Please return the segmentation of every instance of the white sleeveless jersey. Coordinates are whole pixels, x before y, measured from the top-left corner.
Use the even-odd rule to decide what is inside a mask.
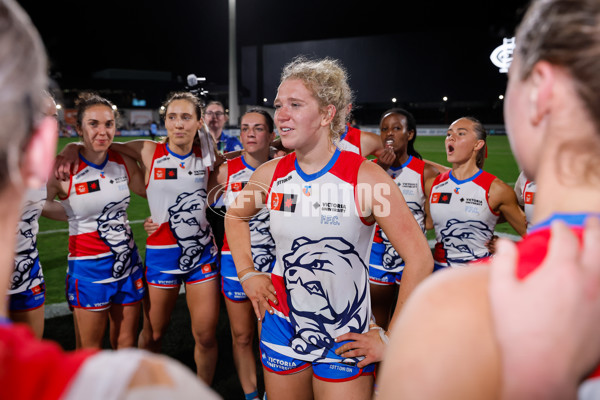
[[[275,308],[274,322],[279,328],[263,325],[262,342],[280,353],[296,358],[312,362],[338,362],[342,359],[333,352],[339,345],[332,340],[345,332],[363,333],[368,331],[371,317],[367,260],[375,226],[366,224],[360,215],[355,197],[358,169],[365,159],[357,154],[336,150],[328,164],[319,172],[309,175],[304,173],[297,164],[295,153],[290,154],[280,160],[275,170],[268,197],[268,201],[271,223],[271,233],[276,243],[276,263],[272,273],[272,280],[276,290],[279,303]]]
[[[450,170],[440,175],[434,181],[429,199],[431,216],[433,221],[437,242],[434,257],[436,264],[443,266],[462,266],[471,261],[486,257],[490,255],[485,243],[492,237],[499,215],[491,210],[488,201],[489,189],[491,184],[496,177],[482,170],[481,170],[472,177],[462,181],[455,178]]]
[[[67,197],[60,199],[68,217],[69,227],[69,274],[79,279],[84,279],[100,283],[109,282],[126,278],[139,267],[137,251],[126,211],[130,201],[129,183],[129,173],[122,157],[116,152],[109,150],[105,161],[100,165],[93,164],[80,155],[80,162],[77,173],[71,179]],[[97,260],[102,258],[111,258],[100,263],[91,264],[85,260]]]
[[[22,207],[22,211],[21,218],[17,226],[17,239],[14,266],[14,270],[11,276],[9,290],[8,294],[20,293],[36,286],[44,282],[41,266],[39,264],[39,255],[37,247],[37,235],[39,231],[39,219],[48,194],[45,185],[38,189],[30,189],[26,191]]]
[[[269,212],[267,208],[263,208],[260,212],[253,217],[249,222],[250,227],[252,255],[254,262],[254,266],[260,271],[269,272],[272,263],[275,258],[275,243],[270,233]],[[246,163],[242,155],[241,156],[227,161],[228,175],[226,190],[223,196],[225,206],[228,208],[248,182],[255,169]],[[225,234],[222,250],[222,254],[231,254]]]
[[[404,164],[397,168],[391,167],[386,171],[388,173],[400,189],[406,202],[422,231],[425,233],[425,202],[426,198],[424,190],[424,178],[423,178],[425,163],[421,160],[410,155],[408,159]],[[403,268],[403,261],[383,231],[377,226],[373,241],[376,243],[381,243],[385,245],[385,249],[381,269],[391,272],[400,272]],[[372,264],[371,267],[380,269],[377,266]]]
[[[336,145],[340,150],[352,152],[357,154],[362,155],[360,138],[361,132],[359,129],[346,125],[344,134],[340,138]]]
[[[206,257],[205,248],[213,257],[217,250],[213,245],[214,241],[211,229],[206,216],[206,208],[207,188],[209,173],[207,166],[203,164],[201,150],[195,145],[189,154],[182,156],[172,152],[167,143],[160,143],[156,146],[146,190],[149,206],[153,221],[159,225],[158,230],[148,237],[146,264],[160,269],[160,265],[154,265],[159,258],[151,256],[156,251],[167,249],[180,249],[184,253],[179,258],[179,262],[175,268],[169,267],[162,272],[175,273],[187,272],[201,265]]]
[[[524,208],[525,216],[526,214],[527,228],[529,229],[532,225],[534,205],[534,201],[536,190],[536,185],[534,181],[531,181],[526,178],[522,171],[519,176],[515,185],[515,191],[519,204]]]

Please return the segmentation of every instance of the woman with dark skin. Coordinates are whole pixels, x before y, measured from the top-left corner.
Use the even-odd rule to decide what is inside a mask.
[[[421,156],[414,148],[417,132],[415,119],[410,112],[399,108],[393,108],[383,113],[380,123],[380,140],[384,148],[378,160],[385,166],[389,165],[386,172],[390,175],[401,191],[414,216],[423,232],[425,231],[425,205],[427,198],[425,191],[425,182],[437,176],[438,172],[434,167],[423,162]],[[369,271],[373,313],[378,325],[387,330],[390,317],[396,295],[396,285],[400,285],[404,263],[380,229],[376,229],[371,251]]]

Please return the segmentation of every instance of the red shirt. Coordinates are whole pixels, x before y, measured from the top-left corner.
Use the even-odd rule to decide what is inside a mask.
[[[54,342],[36,339],[26,325],[10,324],[0,324],[0,386],[3,399],[55,399],[61,397],[85,360],[96,352],[89,350],[83,350],[69,353],[65,352]]]

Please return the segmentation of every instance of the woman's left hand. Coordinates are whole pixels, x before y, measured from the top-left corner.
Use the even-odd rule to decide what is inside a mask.
[[[349,358],[363,356],[366,357],[356,365],[361,368],[373,363],[382,361],[386,346],[382,339],[380,334],[381,328],[375,324],[371,324],[368,332],[361,334],[349,332],[336,338],[336,342],[351,341],[341,346],[336,350],[336,354],[340,356]]]

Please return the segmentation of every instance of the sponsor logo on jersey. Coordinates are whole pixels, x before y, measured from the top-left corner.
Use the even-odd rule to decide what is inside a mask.
[[[210,264],[206,264],[202,266],[202,272],[205,273],[210,273],[212,270],[212,265]]]
[[[271,199],[271,210],[277,211],[294,212],[296,207],[298,195],[294,194],[281,193],[277,193],[273,192]]]
[[[321,224],[330,225],[340,226],[340,221],[338,216],[337,215],[333,216],[329,215],[321,215],[320,218],[320,222]]]
[[[481,199],[471,198],[465,198],[466,204],[476,205],[477,206],[481,206],[483,205],[483,201]]]
[[[280,185],[292,179],[292,177],[293,176],[289,175],[287,177],[279,179],[276,181],[275,185]]]
[[[231,185],[231,191],[234,192],[238,192],[240,191],[246,186],[247,182],[233,182]]]
[[[346,205],[344,204],[338,203],[325,202],[321,203],[321,209],[324,211],[341,213],[345,213],[346,211]]]
[[[42,292],[42,288],[41,285],[40,285],[33,287],[31,290],[34,295],[40,294]]]
[[[177,169],[175,168],[155,168],[154,173],[154,179],[157,180],[173,179],[177,179]]]
[[[305,185],[302,191],[305,196],[311,196],[312,192],[312,188],[311,185]]]
[[[527,204],[533,204],[534,200],[534,192],[525,192],[524,199],[524,203]]]
[[[95,192],[100,190],[99,180],[95,180],[93,181],[83,182],[75,185],[76,194],[79,195]]]
[[[179,167],[183,169],[185,168],[185,163],[184,162],[180,162]]]
[[[104,171],[101,171],[100,173],[100,177],[103,179],[105,179],[105,175]]]
[[[450,203],[450,198],[451,200],[452,193],[443,192],[441,193],[433,193],[431,203],[448,204]]]
[[[143,288],[143,282],[141,278],[135,281],[135,283],[136,289],[140,289]]]
[[[456,187],[453,191],[455,192],[453,193],[459,194],[459,192],[460,188],[458,187]]]

